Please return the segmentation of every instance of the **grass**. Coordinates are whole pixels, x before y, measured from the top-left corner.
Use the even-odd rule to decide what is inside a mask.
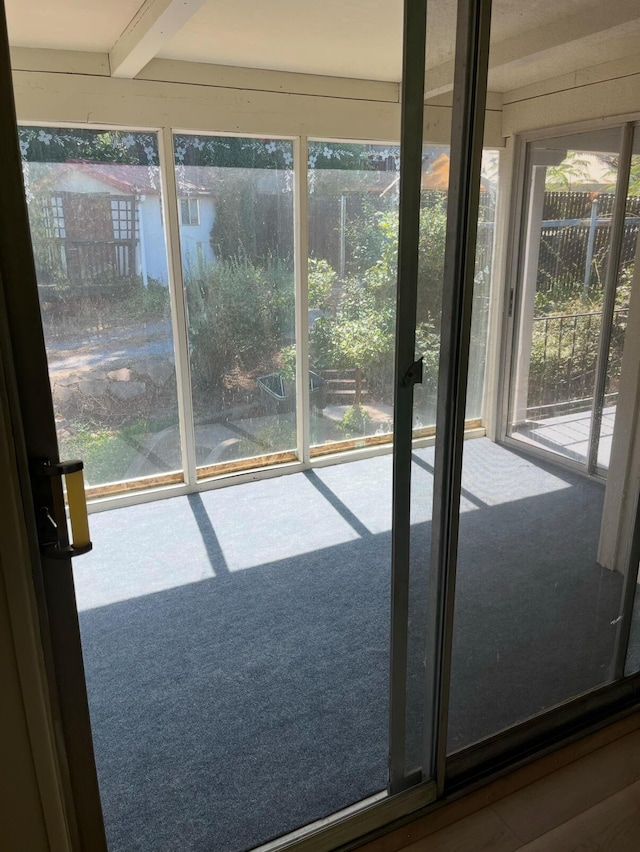
[[[122,431],[99,427],[80,426],[73,436],[60,439],[60,455],[66,458],[81,458],[85,465],[85,478],[88,486],[93,486],[126,478],[126,473],[136,453],[135,448],[123,438]]]
[[[144,445],[149,437],[176,423],[176,416],[166,416],[156,421],[146,421],[140,420],[119,428],[111,428],[96,424],[79,423],[74,424],[75,431],[72,436],[59,439],[61,457],[66,458],[81,458],[85,465],[85,477],[88,487],[125,480],[131,464],[139,453],[138,446]]]

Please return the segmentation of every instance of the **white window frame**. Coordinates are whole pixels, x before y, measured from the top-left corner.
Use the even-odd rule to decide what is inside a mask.
[[[180,218],[181,226],[192,227],[200,226],[200,213],[199,198],[195,197],[180,197]],[[193,215],[195,210],[195,216]]]

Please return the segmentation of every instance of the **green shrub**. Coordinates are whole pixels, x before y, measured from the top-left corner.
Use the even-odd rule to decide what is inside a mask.
[[[279,372],[285,381],[293,385],[295,384],[296,376],[297,353],[295,343],[281,350],[278,357]]]
[[[132,320],[140,322],[146,322],[150,320],[170,319],[170,296],[169,287],[154,279],[149,279],[147,287],[141,283],[133,289],[132,293],[123,303],[124,315]]]
[[[315,322],[310,335],[310,353],[313,364],[320,369],[355,369],[358,386],[356,390],[356,404],[360,403],[360,391],[364,381],[376,399],[390,403],[392,397],[397,277],[398,212],[375,213],[373,223],[377,234],[376,241],[367,237],[367,246],[375,244],[379,257],[360,275],[343,281],[333,304],[324,303],[327,312]],[[446,209],[445,200],[441,199],[421,211],[419,258],[417,349],[424,353],[427,377],[435,381],[438,361],[440,318],[446,230]],[[335,281],[335,274],[327,262],[323,262],[324,280]]]
[[[332,290],[336,283],[338,277],[336,272],[326,260],[320,260],[309,258],[308,265],[308,305],[310,309],[322,309],[326,308],[331,296]]]
[[[187,278],[186,283],[192,368],[195,381],[208,388],[223,386],[225,378],[237,370],[247,373],[270,368],[273,359],[285,340],[294,338],[294,298],[293,273],[284,262],[273,260],[260,267],[247,260],[236,259],[209,264],[200,279]]]
[[[367,411],[360,405],[355,404],[347,408],[338,426],[340,430],[346,438],[354,438],[364,436],[369,430],[371,422],[371,418]]]

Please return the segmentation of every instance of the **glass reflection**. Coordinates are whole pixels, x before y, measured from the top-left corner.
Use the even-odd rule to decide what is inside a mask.
[[[295,390],[296,363],[294,294],[292,142],[279,140],[182,134],[174,136],[175,167],[179,192],[180,238],[187,307],[198,476],[295,458],[296,436]]]
[[[84,458],[87,485],[100,486],[159,475],[166,481],[181,479],[181,463],[173,344],[157,138],[154,133],[25,127],[19,129],[28,209],[59,444],[61,456]]]

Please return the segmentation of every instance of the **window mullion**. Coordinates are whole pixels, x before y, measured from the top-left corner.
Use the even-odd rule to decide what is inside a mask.
[[[294,141],[294,222],[295,286],[295,329],[296,351],[296,402],[297,450],[299,459],[305,464],[310,463],[310,416],[308,304],[308,141],[306,136],[301,136]]]
[[[394,396],[394,442],[393,465],[390,657],[389,749],[388,772],[388,792],[394,795],[415,781],[406,777],[406,727],[411,517],[411,478],[413,410],[413,383],[405,380],[414,363],[418,284],[418,258],[422,163],[424,90],[427,1],[413,2],[405,1],[401,134],[401,156],[399,188],[398,279],[397,291]]]
[[[168,267],[175,360],[182,460],[184,471],[185,482],[190,485],[195,485],[197,479],[196,470],[195,435],[185,296],[180,244],[180,203],[178,198],[177,185],[173,155],[173,141],[171,128],[164,126],[159,139],[159,160],[164,191],[163,202],[168,258]]]
[[[451,665],[465,413],[475,267],[475,261],[491,18],[491,0],[458,0],[458,8],[451,138],[451,149],[438,386],[430,573],[431,582],[426,699],[423,775],[434,777],[440,794],[445,784]]]
[[[623,241],[633,141],[633,125],[625,124],[621,132],[621,149],[612,218],[609,255],[605,274],[604,295],[601,319],[601,327],[598,345],[594,394],[587,458],[587,472],[596,473],[598,465],[598,452],[609,366],[609,352],[614,314],[619,267]]]

